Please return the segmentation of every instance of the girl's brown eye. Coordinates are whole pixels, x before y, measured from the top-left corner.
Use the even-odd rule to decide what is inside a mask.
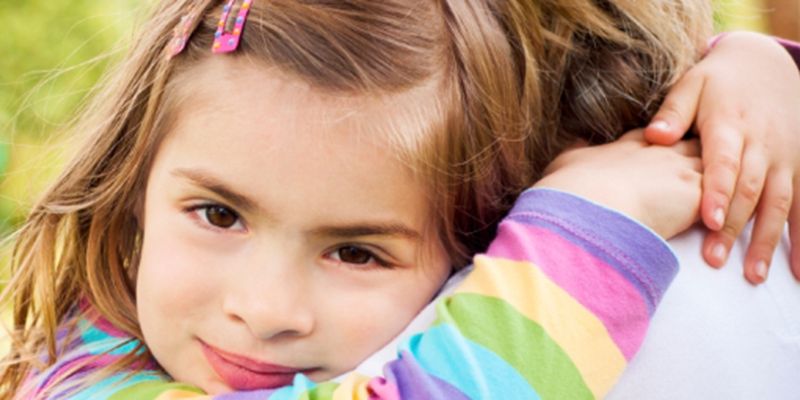
[[[343,262],[353,264],[365,264],[370,262],[374,258],[371,252],[362,249],[354,246],[346,246],[339,249],[338,250],[339,259]]]
[[[221,206],[207,206],[205,212],[207,221],[214,226],[222,228],[229,228],[235,224],[239,218],[237,214],[228,208]]]

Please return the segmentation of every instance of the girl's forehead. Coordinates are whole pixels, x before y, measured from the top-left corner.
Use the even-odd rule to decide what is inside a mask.
[[[175,122],[159,152],[156,165],[168,165],[167,169],[189,169],[213,171],[219,179],[273,206],[267,207],[298,211],[293,205],[303,204],[322,213],[336,209],[349,218],[361,213],[380,215],[397,213],[405,218],[421,221],[430,208],[425,185],[395,150],[398,146],[391,137],[398,130],[398,134],[415,134],[397,122],[397,115],[410,99],[374,98],[324,93],[270,68],[215,61],[194,72],[193,79],[182,82],[193,88],[178,107]]]
[[[209,57],[181,73],[170,83],[167,96],[173,99],[168,115],[179,123],[209,115],[224,122],[232,119],[248,121],[255,125],[268,126],[281,125],[301,129],[326,131],[333,127],[345,129],[352,135],[359,135],[360,140],[384,146],[388,154],[397,156],[409,164],[416,163],[417,153],[433,135],[438,134],[446,107],[442,94],[440,79],[433,79],[418,86],[394,93],[364,91],[359,93],[327,90],[313,86],[307,82],[277,67],[253,61],[246,57]]]
[[[253,61],[245,57],[208,57],[179,76],[175,85],[179,97],[189,102],[181,102],[180,112],[207,111],[208,100],[222,99],[218,111],[228,113],[232,116],[242,116],[242,103],[253,104],[250,111],[257,106],[270,107],[259,109],[260,113],[249,117],[296,118],[306,123],[339,124],[346,123],[372,131],[371,136],[377,136],[376,131],[394,131],[402,120],[421,119],[436,119],[441,101],[441,92],[438,79],[433,79],[418,86],[391,93],[365,90],[360,92],[337,91],[313,86],[308,82],[280,68]],[[272,98],[274,102],[265,101],[265,97]],[[407,136],[414,132],[402,132]]]

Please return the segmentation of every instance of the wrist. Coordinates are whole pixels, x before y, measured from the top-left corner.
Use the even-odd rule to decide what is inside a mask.
[[[561,264],[542,261],[540,266],[550,277],[549,271],[560,271],[554,275],[583,277],[579,281],[597,284],[601,286],[610,284],[614,293],[620,293],[620,286],[605,278],[597,279],[592,275],[593,265],[616,276],[624,277],[638,289],[647,303],[648,309],[654,310],[677,272],[678,266],[677,258],[668,244],[648,228],[620,213],[571,194],[550,189],[534,188],[526,191],[521,194],[509,214],[500,225],[498,235],[507,236],[504,244],[497,243],[490,248],[489,255],[509,259],[517,259],[513,254],[526,246],[526,242],[540,243],[539,248],[543,254],[555,254],[559,257],[566,257],[574,262],[576,254],[588,252],[603,260],[602,264],[581,263],[582,269],[574,271],[577,275],[561,268]],[[564,251],[550,236],[534,234],[542,229],[557,233],[564,243],[580,246],[575,251]],[[512,240],[507,235],[515,236]]]

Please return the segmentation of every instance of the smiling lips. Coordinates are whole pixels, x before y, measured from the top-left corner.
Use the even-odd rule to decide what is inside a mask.
[[[284,366],[265,363],[235,354],[228,353],[201,342],[204,355],[215,372],[224,380],[227,385],[236,390],[246,390],[269,389],[290,385],[297,373],[309,373],[314,369],[297,369]]]

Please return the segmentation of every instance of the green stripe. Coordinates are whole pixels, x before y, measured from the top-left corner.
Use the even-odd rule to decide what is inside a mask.
[[[470,293],[459,293],[437,306],[439,318],[435,324],[448,323],[456,327],[463,336],[495,353],[518,371],[543,399],[590,399],[594,398],[576,366],[564,351],[544,330],[540,325],[521,314],[509,304],[501,299]]]
[[[145,381],[126,388],[110,396],[108,400],[144,400],[157,398],[161,394],[169,390],[180,390],[203,394],[199,389],[186,384],[174,382],[154,381]]]
[[[302,397],[301,396],[300,400],[325,400],[332,399],[334,391],[338,388],[339,384],[334,382],[326,382],[318,385],[311,390]]]

